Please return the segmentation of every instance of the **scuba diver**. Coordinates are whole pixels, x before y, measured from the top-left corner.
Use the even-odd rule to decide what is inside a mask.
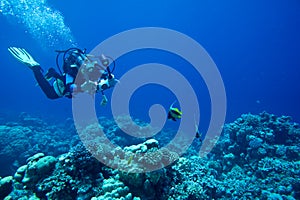
[[[112,73],[115,67],[115,61],[111,58],[104,55],[103,54],[99,57],[88,54],[77,48],[71,48],[64,51],[57,51],[58,53],[56,58],[56,62],[59,73],[53,68],[50,68],[43,76],[43,70],[38,62],[36,62],[32,56],[23,48],[9,47],[8,50],[16,59],[27,66],[33,71],[36,81],[42,90],[49,99],[56,99],[62,97],[72,98],[76,93],[83,92],[87,92],[91,94],[99,91],[102,95],[102,105],[106,105],[107,101],[104,91],[114,86],[118,81]],[[58,59],[61,54],[63,54],[63,72],[62,72],[58,63]],[[111,71],[109,67],[111,59],[113,62],[113,70]],[[99,59],[101,64],[99,64]]]

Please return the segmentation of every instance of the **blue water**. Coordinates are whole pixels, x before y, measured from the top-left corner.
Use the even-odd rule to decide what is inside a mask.
[[[300,86],[298,82],[300,77],[300,62],[299,58],[300,46],[300,4],[299,0],[281,1],[276,0],[260,1],[175,1],[171,0],[159,1],[118,1],[114,0],[108,1],[90,0],[83,2],[53,0],[46,3],[50,8],[59,12],[64,19],[64,25],[70,28],[70,35],[78,47],[91,50],[102,41],[120,32],[139,27],[162,27],[172,29],[186,34],[202,45],[210,55],[216,64],[224,81],[227,97],[227,112],[226,121],[231,122],[243,113],[259,113],[264,110],[279,115],[291,115],[295,121],[300,122]],[[1,13],[0,18],[1,32],[0,37],[0,60],[2,73],[0,85],[1,94],[0,105],[0,112],[4,115],[13,115],[24,111],[46,119],[61,120],[72,116],[71,101],[67,99],[51,100],[47,99],[35,82],[32,72],[14,59],[7,51],[7,47],[12,46],[22,47],[28,50],[44,69],[55,66],[55,49],[61,49],[66,48],[67,41],[61,41],[62,46],[58,44],[50,45],[51,41],[43,41],[43,37],[39,35],[37,30],[33,30],[36,35],[29,32],[27,27],[19,21]],[[148,51],[140,51],[118,59],[115,77],[120,77],[136,65],[154,62],[166,64],[178,70],[188,78],[199,98],[201,113],[201,130],[206,128],[210,118],[210,101],[207,89],[203,81],[186,61],[164,52]],[[165,88],[157,86],[146,86],[139,89],[133,96],[130,107],[132,116],[147,120],[149,107],[154,103],[160,103],[167,108],[173,102],[175,97]],[[111,116],[110,106],[104,107],[96,106],[98,115]],[[53,28],[49,22],[49,29]],[[58,18],[53,18],[54,23]],[[109,98],[111,91],[107,93]]]
[[[116,178],[112,185],[116,185],[118,172],[109,169],[103,165],[109,166],[120,158],[117,149],[108,149],[107,142],[94,136],[95,131],[94,126],[87,127],[83,136],[91,140],[88,147],[107,160],[105,150],[116,159],[104,163],[96,162],[84,148],[75,132],[72,119],[72,100],[65,98],[49,100],[37,85],[31,70],[14,59],[6,49],[11,46],[25,48],[41,65],[45,71],[51,67],[55,67],[56,50],[63,50],[71,47],[86,48],[88,52],[107,39],[124,31],[145,27],[156,27],[170,29],[182,33],[201,44],[216,64],[223,80],[226,92],[227,108],[223,135],[207,158],[203,159],[193,155],[199,155],[198,150],[206,145],[206,141],[212,141],[210,137],[194,138],[194,127],[183,136],[182,142],[192,135],[193,143],[181,158],[169,167],[147,175],[147,179],[143,176],[135,176],[137,180],[124,176],[120,178],[134,196],[139,196],[143,199],[163,199],[168,197],[176,199],[207,199],[224,197],[230,199],[252,198],[267,199],[299,199],[299,143],[300,101],[300,58],[300,0],[281,1],[275,0],[256,1],[192,0],[188,1],[170,0],[141,1],[136,0],[120,1],[112,0],[108,1],[92,0],[83,1],[59,0],[0,0],[0,63],[2,75],[0,81],[0,124],[1,128],[0,153],[0,177],[14,175],[14,181],[10,181],[11,188],[1,186],[0,199],[9,194],[12,198],[33,197],[33,191],[42,198],[59,199],[65,198],[76,199],[88,199],[108,193],[104,191],[105,181]],[[123,55],[116,60],[116,67],[113,73],[118,80],[137,66],[149,63],[158,63],[166,65],[176,70],[188,80],[198,99],[200,114],[199,133],[206,133],[212,114],[212,103],[209,90],[204,79],[188,61],[172,53],[156,49],[141,49]],[[161,104],[167,112],[170,105],[184,107],[168,87],[156,84],[149,84],[138,88],[132,96],[128,105],[131,117],[150,123],[149,111],[152,105]],[[112,118],[112,107],[110,103],[115,90],[111,89],[106,92],[109,103],[105,106],[100,106],[101,96],[97,95],[95,99],[95,109],[106,134],[111,142],[122,147],[142,143],[145,138],[127,137],[115,124]],[[15,173],[18,168],[26,163],[26,177],[37,161],[25,161],[29,157],[42,152],[48,156],[54,156],[61,159],[54,162],[49,174],[42,172],[36,180],[32,179],[30,183],[24,183],[24,173],[19,179]],[[175,138],[175,132],[184,120],[184,111],[182,120],[165,122],[165,129],[154,137],[163,147]],[[123,155],[121,168],[139,165],[138,153]],[[159,165],[166,159],[173,157],[171,153],[152,157],[147,161],[158,160]],[[172,80],[179,90],[183,87],[172,75],[165,74],[165,79]],[[159,77],[161,71],[157,69],[142,77]],[[160,178],[158,182],[150,182],[157,172]],[[175,149],[184,149],[180,139],[179,146],[174,145]],[[185,100],[191,98],[191,94],[186,92]],[[134,129],[123,121],[121,125]],[[291,116],[293,120],[286,117],[275,117],[283,115]],[[118,43],[110,49],[119,49]],[[151,147],[148,152],[156,149]],[[192,49],[188,49],[192,55]]]

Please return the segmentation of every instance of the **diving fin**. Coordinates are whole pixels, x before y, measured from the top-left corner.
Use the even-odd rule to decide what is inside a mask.
[[[9,47],[8,50],[18,61],[24,64],[30,68],[34,67],[35,66],[40,66],[40,64],[34,60],[34,59],[25,49],[21,48],[13,47]]]

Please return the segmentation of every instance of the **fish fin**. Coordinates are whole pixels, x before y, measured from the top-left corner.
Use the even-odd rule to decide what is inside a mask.
[[[176,100],[171,104],[170,109],[173,109],[173,106],[176,102]]]

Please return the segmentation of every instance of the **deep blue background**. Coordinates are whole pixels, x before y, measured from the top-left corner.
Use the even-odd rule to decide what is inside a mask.
[[[66,25],[70,27],[79,47],[91,50],[102,41],[115,34],[129,29],[149,26],[170,28],[183,33],[193,38],[203,46],[211,56],[217,65],[223,78],[227,94],[227,122],[231,122],[243,113],[258,113],[264,110],[279,115],[291,115],[295,121],[300,122],[300,96],[299,92],[300,86],[298,82],[300,78],[300,61],[299,57],[300,49],[300,2],[296,0],[282,1],[284,0],[248,1],[235,0],[231,1],[196,1],[157,0],[147,1],[115,1],[88,0],[84,2],[53,0],[48,3],[63,14]],[[0,59],[2,75],[0,81],[1,96],[0,103],[0,111],[3,116],[7,113],[14,114],[24,111],[46,118],[61,120],[71,115],[71,101],[67,99],[53,100],[48,100],[38,87],[34,87],[35,81],[30,70],[18,63],[14,59],[7,51],[7,46],[18,46],[26,48],[42,65],[45,69],[55,65],[55,53],[50,49],[44,49],[29,35],[21,25],[9,23],[5,17],[0,15]],[[163,52],[147,51],[143,52],[136,52],[120,59],[117,63],[116,76],[120,76],[136,65],[151,62],[157,62],[169,65],[179,70],[186,76],[191,78],[191,83],[198,94],[203,124],[207,124],[210,116],[210,108],[208,93],[200,77],[194,76],[194,72],[188,64],[176,57]],[[162,105],[167,106],[174,101],[173,95],[164,89],[154,86],[148,86],[137,91],[132,100],[131,109],[133,115],[142,118],[147,118],[148,107],[153,103],[162,103]],[[109,106],[104,108],[97,106],[98,113],[109,116],[110,110]],[[165,96],[157,95],[159,91],[166,91]]]

